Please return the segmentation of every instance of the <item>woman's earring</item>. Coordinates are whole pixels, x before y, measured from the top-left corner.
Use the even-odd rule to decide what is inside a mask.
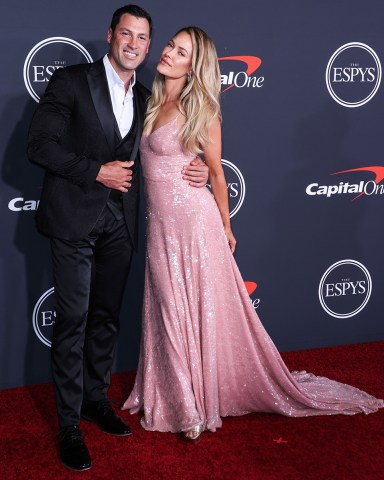
[[[187,75],[187,82],[189,83],[191,81],[192,75],[190,71]]]

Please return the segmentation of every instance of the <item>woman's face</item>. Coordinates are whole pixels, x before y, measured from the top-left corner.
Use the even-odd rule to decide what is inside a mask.
[[[174,79],[185,77],[191,72],[192,53],[192,41],[190,35],[186,32],[181,32],[171,39],[165,47],[162,52],[159,64],[157,66],[157,71],[166,77]]]

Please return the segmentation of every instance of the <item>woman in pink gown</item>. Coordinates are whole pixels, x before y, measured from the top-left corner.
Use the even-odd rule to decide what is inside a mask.
[[[294,417],[318,415],[372,413],[384,406],[383,401],[353,387],[304,372],[290,373],[255,312],[232,254],[236,243],[230,227],[226,182],[221,165],[221,144],[219,96],[220,82],[218,63],[213,43],[201,29],[190,27],[179,31],[163,50],[147,113],[141,145],[141,155],[147,205],[147,250],[141,351],[134,388],[122,407],[133,413],[143,410],[142,425],[147,430],[182,432],[191,440],[196,440],[203,430],[214,431],[222,425],[221,417],[241,415],[251,412],[272,412]],[[201,146],[209,169],[213,195],[205,188],[192,188],[182,178],[182,168],[196,156],[196,145]]]

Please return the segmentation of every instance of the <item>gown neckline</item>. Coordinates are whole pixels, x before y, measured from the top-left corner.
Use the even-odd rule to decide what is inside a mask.
[[[154,130],[153,130],[147,135],[149,136],[155,133],[159,130],[160,130],[166,126],[169,125],[175,121],[176,121],[180,114],[180,112],[178,115],[169,121],[159,127]]]

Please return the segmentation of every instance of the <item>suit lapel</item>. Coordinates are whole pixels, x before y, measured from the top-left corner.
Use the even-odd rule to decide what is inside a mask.
[[[87,78],[94,106],[106,137],[109,147],[114,154],[115,145],[114,143],[115,125],[115,120],[106,76],[102,59],[93,64],[87,74]]]
[[[134,103],[136,119],[137,127],[136,136],[131,155],[131,159],[135,161],[139,147],[143,129],[143,125],[144,113],[145,103],[140,97],[137,90],[133,86],[134,92],[134,99],[135,99]]]

